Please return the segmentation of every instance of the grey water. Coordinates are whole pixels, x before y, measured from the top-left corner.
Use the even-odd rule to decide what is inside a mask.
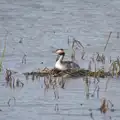
[[[120,120],[120,107],[119,103],[120,95],[120,79],[115,78],[110,80],[107,91],[105,91],[105,86],[106,80],[101,78],[100,85],[100,94],[98,99],[96,96],[87,100],[85,96],[85,92],[84,83],[80,78],[76,79],[69,79],[65,85],[65,89],[59,89],[59,99],[56,100],[54,97],[54,93],[52,89],[45,93],[44,92],[44,84],[42,80],[35,80],[34,82],[31,80],[26,80],[22,73],[32,71],[38,68],[43,69],[44,67],[53,68],[55,63],[56,55],[52,52],[56,49],[60,48],[69,49],[67,42],[69,35],[72,40],[72,36],[81,42],[85,48],[85,52],[89,55],[91,55],[95,52],[104,52],[103,50],[110,31],[112,34],[109,43],[105,52],[106,56],[111,56],[114,58],[119,56],[120,50],[120,39],[116,37],[120,30],[120,1],[118,0],[0,0],[0,57],[2,56],[2,52],[4,48],[4,41],[7,41],[6,45],[6,49],[5,56],[3,62],[3,70],[0,76],[0,120],[49,120],[81,120],[79,119],[87,120],[91,120],[89,109],[92,109],[94,120],[110,119],[110,115],[112,120]],[[19,73],[15,75],[24,83],[24,88],[11,89],[5,85],[5,68],[11,69]],[[112,101],[116,110],[115,112],[110,112],[106,117],[97,110],[100,106],[102,96]],[[85,62],[80,60],[80,53],[78,53],[77,60],[80,66],[84,67],[88,66],[88,61]],[[15,105],[11,99],[10,108],[7,104],[8,100],[13,97],[17,98],[16,99],[16,103]],[[22,58],[26,53],[27,57],[26,56],[27,63],[22,65]],[[70,57],[69,53],[68,51],[68,56],[66,59]],[[92,87],[90,91],[93,91]],[[20,43],[19,41],[23,41]]]

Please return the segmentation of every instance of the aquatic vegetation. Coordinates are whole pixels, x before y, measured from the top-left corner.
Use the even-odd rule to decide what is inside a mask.
[[[56,113],[60,112],[61,109],[59,107],[60,93],[59,89],[65,90],[67,82],[69,81],[68,78],[72,78],[74,81],[74,78],[79,78],[83,80],[84,84],[84,90],[86,99],[88,100],[96,98],[96,99],[100,100],[101,96],[100,95],[101,86],[100,85],[100,80],[106,78],[107,78],[105,88],[105,93],[107,90],[109,81],[114,76],[118,78],[120,75],[120,60],[118,56],[116,59],[112,60],[111,55],[109,60],[110,64],[110,65],[107,72],[105,70],[106,57],[103,51],[103,53],[102,53],[94,51],[96,52],[90,57],[87,69],[83,68],[77,69],[70,69],[62,71],[55,68],[48,68],[46,67],[42,69],[38,68],[36,71],[26,72],[21,75],[24,75],[25,76],[27,81],[30,80],[34,81],[37,80],[43,81],[43,86],[40,87],[43,88],[44,92],[44,95],[49,92],[49,90],[53,92],[53,96],[55,101],[56,101],[54,109],[56,112]],[[88,111],[90,113],[85,113],[93,120],[95,120],[94,113],[92,112],[97,111],[99,111],[101,115],[105,115],[108,111],[113,112],[118,109],[115,109],[113,108],[114,106],[112,102],[106,98],[103,98],[99,108],[88,108],[90,107],[84,105],[83,103],[78,106],[81,111],[83,110],[83,109]],[[78,56],[83,62],[87,59],[86,58],[87,54],[85,50],[85,47],[81,44],[83,43],[79,41],[74,38],[73,39],[73,40],[68,39],[68,46],[72,48],[71,56],[71,60],[75,62]],[[12,89],[21,88],[25,87],[23,82],[17,77],[15,77],[15,74],[10,69],[6,69],[5,74],[5,79],[8,87],[10,87]],[[12,102],[15,104],[13,104],[15,107],[16,103],[16,99],[17,98],[13,97],[9,99],[7,103],[9,107],[12,106]],[[25,54],[24,53],[22,60],[22,64],[26,64],[26,59],[27,55]],[[112,32],[110,32],[109,37],[106,44],[104,48],[104,52],[106,49]],[[78,55],[77,57],[76,51],[80,53],[80,58]],[[98,69],[98,64],[102,64],[101,65]],[[19,43],[22,43],[22,41],[19,41]],[[93,67],[94,65],[94,70],[92,69]],[[80,114],[79,115],[80,116],[83,114]],[[76,115],[78,115],[79,114],[75,114]],[[92,86],[92,90],[91,88]]]
[[[59,84],[59,87],[64,88],[65,86],[65,82],[66,82],[64,78],[74,78],[83,77],[83,82],[84,80],[85,84],[86,97],[89,98],[89,96],[94,97],[96,92],[97,94],[97,98],[99,98],[99,90],[100,88],[98,82],[99,84],[99,78],[104,78],[108,77],[109,78],[106,82],[106,86],[105,90],[107,90],[108,82],[109,84],[109,79],[114,76],[114,75],[118,77],[120,74],[120,65],[119,56],[116,60],[112,61],[110,56],[110,67],[108,71],[104,71],[104,67],[106,59],[106,57],[104,54],[104,53],[95,52],[95,54],[89,59],[91,59],[88,65],[88,69],[81,68],[78,70],[74,69],[70,69],[62,71],[59,70],[54,68],[52,69],[46,68],[46,67],[43,69],[38,69],[37,71],[27,72],[23,73],[28,81],[29,77],[29,76],[33,76],[31,78],[33,81],[41,77],[45,77],[44,78],[45,91],[52,87],[55,91]],[[85,58],[84,58],[86,51],[85,53],[85,48],[79,40],[76,40],[73,36],[71,41],[68,36],[68,46],[72,48],[71,58],[73,62],[74,61],[76,60],[76,50],[80,51],[82,50],[81,54],[81,58],[84,62]],[[6,74],[5,78],[7,82],[8,85],[12,88],[18,87],[22,87],[25,85],[18,79],[20,78],[14,78],[13,74],[12,74],[11,70],[6,69]],[[94,79],[94,83],[96,83],[95,87],[93,92],[91,93],[89,89],[90,85],[90,78],[93,77]],[[104,52],[105,51],[111,36],[112,32],[110,32],[108,39],[104,48]],[[26,64],[26,55],[25,53],[22,59],[22,64]],[[104,66],[101,68],[97,69],[97,63],[100,63]],[[92,63],[95,67],[93,72],[92,70]],[[56,92],[54,92],[55,96],[58,96],[55,94],[59,94]],[[19,43],[22,43],[22,39],[21,38]]]
[[[6,69],[5,78],[7,85],[11,87],[9,88],[22,87],[24,86],[24,82],[23,84],[18,78],[15,78],[11,70]]]
[[[106,49],[111,36],[112,32],[110,32],[108,38],[106,42],[106,44],[104,48],[104,52]]]
[[[22,60],[22,64],[26,64],[26,59],[27,55],[25,54],[24,53]]]
[[[4,59],[6,48],[6,40],[5,38],[4,47],[0,61],[0,73],[2,70],[2,63]]]
[[[46,71],[43,70],[30,72],[22,73],[26,76],[31,75],[37,76],[41,76],[39,77],[45,76],[49,74],[50,74],[55,77],[62,76],[67,78],[68,77],[82,77],[87,75],[92,77],[96,77],[99,76],[100,78],[104,78],[108,76],[112,76],[112,73],[110,72],[105,72],[105,71],[101,69],[97,71],[93,72],[95,71],[86,70],[84,69],[76,70],[72,69],[74,70],[68,70],[62,71],[55,69],[49,69]],[[117,75],[119,75],[119,72],[117,72]]]
[[[116,75],[118,77],[120,73],[120,61],[118,56],[117,60],[116,60],[112,62],[110,67],[109,70],[110,72],[111,70],[112,76]]]

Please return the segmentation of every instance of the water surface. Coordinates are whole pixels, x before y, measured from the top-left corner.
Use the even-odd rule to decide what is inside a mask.
[[[84,82],[80,79],[70,79],[66,84],[64,89],[59,89],[59,99],[55,101],[53,90],[49,90],[45,95],[44,93],[43,80],[36,80],[33,82],[30,80],[26,81],[24,76],[20,74],[27,71],[31,71],[37,68],[41,68],[48,67],[52,68],[54,66],[56,55],[52,51],[58,48],[68,48],[67,40],[68,36],[72,36],[81,41],[88,55],[91,55],[94,51],[99,51],[103,52],[104,47],[110,31],[113,32],[106,51],[105,54],[108,56],[112,55],[114,57],[118,56],[120,51],[120,40],[116,38],[117,34],[120,30],[119,26],[120,20],[120,1],[118,0],[79,0],[37,0],[0,0],[0,53],[2,53],[5,39],[7,40],[7,47],[3,64],[3,68],[10,68],[20,73],[15,76],[20,78],[20,80],[24,82],[24,86],[22,89],[18,89],[12,90],[8,87],[6,87],[4,77],[4,70],[1,77],[0,82],[0,109],[3,109],[0,113],[0,120],[14,120],[18,119],[29,120],[37,120],[39,119],[44,120],[48,119],[53,120],[76,120],[81,119],[90,120],[89,112],[88,108],[94,109],[93,112],[94,118],[100,120],[104,118],[99,111],[95,110],[100,107],[100,100],[96,97],[86,100],[84,86]],[[115,109],[119,110],[110,114],[114,120],[119,120],[120,117],[119,112],[120,106],[119,108],[120,91],[119,89],[120,83],[119,79],[110,80],[109,87],[106,93],[104,90],[105,88],[105,80],[101,79],[100,84],[100,98],[105,97],[113,102]],[[7,102],[13,95],[16,99],[16,105],[13,104],[11,107],[8,107]],[[24,54],[28,55],[27,56],[27,64],[22,64],[21,61]],[[81,62],[79,57],[80,53],[78,55],[78,63],[83,67],[89,66],[87,65],[89,64]],[[55,106],[59,107],[58,111],[55,110]],[[23,43],[18,43],[22,39]],[[8,34],[5,38],[7,29]],[[84,104],[81,108],[80,104]],[[86,45],[90,44],[90,46]]]

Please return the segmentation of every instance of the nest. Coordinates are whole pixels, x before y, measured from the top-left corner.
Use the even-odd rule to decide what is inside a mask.
[[[109,72],[104,72],[104,70],[99,70],[95,72],[89,70],[81,69],[77,70],[73,69],[70,69],[62,71],[55,68],[51,69],[45,68],[46,69],[31,72],[27,72],[23,74],[25,75],[29,75],[27,76],[31,75],[43,77],[48,75],[52,75],[54,77],[85,77],[83,76],[97,77],[104,78],[108,76],[112,76],[113,75]],[[118,75],[120,75],[120,72],[118,72]]]

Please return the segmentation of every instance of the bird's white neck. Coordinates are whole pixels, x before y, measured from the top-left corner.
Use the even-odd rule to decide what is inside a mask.
[[[64,55],[60,55],[59,59],[56,61],[59,63],[61,63],[64,57]]]
[[[62,61],[64,57],[64,55],[60,55],[57,61],[56,60],[55,68],[62,70],[66,70],[65,66],[62,64]]]

